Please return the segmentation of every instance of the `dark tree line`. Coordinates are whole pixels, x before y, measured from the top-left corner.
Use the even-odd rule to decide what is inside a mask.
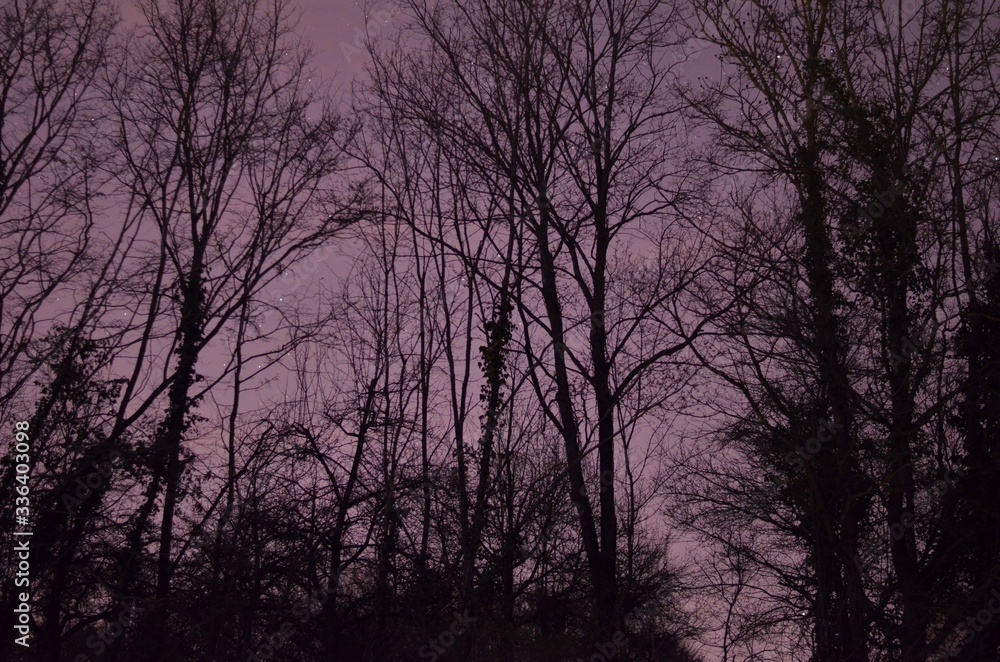
[[[986,660],[1000,655],[1000,438],[1000,252],[997,217],[1000,26],[994,5],[945,0],[928,3],[588,0],[405,2],[368,46],[368,69],[341,107],[324,90],[289,0],[139,0],[139,24],[127,27],[107,0],[11,0],[0,9],[0,406],[4,427],[0,533],[13,541],[17,487],[13,422],[28,421],[32,517],[30,649],[5,638],[3,658],[42,660],[811,660],[816,662]],[[1,607],[12,633],[16,562],[5,542]]]

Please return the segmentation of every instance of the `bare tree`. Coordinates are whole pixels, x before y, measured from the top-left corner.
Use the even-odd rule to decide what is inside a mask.
[[[125,565],[119,590],[128,595],[139,570],[136,560],[145,545],[145,531],[162,489],[163,505],[158,537],[154,595],[156,607],[148,612],[144,627],[152,650],[162,651],[169,613],[170,583],[174,565],[174,516],[183,497],[184,443],[201,396],[195,387],[201,353],[239,314],[281,270],[327,240],[348,219],[335,204],[333,176],[339,168],[340,153],[336,141],[344,126],[308,80],[307,54],[291,40],[293,21],[287,3],[239,0],[207,2],[140,2],[144,22],[137,35],[132,36],[110,78],[110,93],[118,127],[114,141],[125,168],[121,182],[133,194],[132,212],[146,224],[157,245],[158,267],[150,296],[149,324],[162,323],[175,315],[169,341],[176,363],[165,382],[166,407],[149,452],[150,478],[128,546],[132,560]]]
[[[962,292],[970,285],[968,248],[963,249],[962,182],[974,181],[981,155],[955,144],[953,113],[964,132],[986,145],[995,129],[995,112],[949,112],[947,108],[989,108],[978,80],[990,77],[997,53],[992,8],[937,4],[890,16],[882,5],[698,2],[698,16],[721,51],[720,77],[688,93],[694,114],[714,132],[715,165],[740,181],[724,241],[733,248],[722,286],[743,301],[718,329],[731,339],[705,354],[705,364],[735,390],[739,413],[718,428],[722,447],[712,461],[694,464],[702,489],[688,521],[714,538],[735,525],[754,528],[754,534],[716,542],[729,547],[733,573],[755,577],[744,594],[749,599],[780,589],[743,622],[748,638],[761,637],[761,648],[801,631],[782,654],[826,660],[924,659],[948,632],[956,608],[942,587],[963,587],[973,603],[993,579],[956,580],[943,528],[961,494],[947,478],[961,472],[957,432],[946,412],[956,404],[956,364],[948,359]]]
[[[61,3],[31,0],[14,0],[0,8],[0,300],[0,415],[6,421],[26,421],[46,425],[45,404],[39,409],[32,399],[35,378],[48,379],[47,368],[63,364],[68,368],[81,360],[79,328],[91,329],[95,310],[86,304],[86,287],[80,287],[81,275],[100,262],[92,251],[96,232],[95,205],[102,181],[97,166],[103,156],[101,141],[93,141],[95,116],[99,110],[94,84],[108,55],[107,47],[115,22],[111,9],[100,0]],[[14,521],[14,463],[2,469],[3,519],[0,530],[7,533]],[[31,430],[32,446],[28,465],[32,475],[49,450],[43,429]],[[14,593],[4,592],[4,623],[10,625]],[[13,586],[13,566],[4,565],[4,585]],[[60,407],[58,393],[52,393],[47,407]],[[9,639],[2,644],[3,651],[14,645]],[[76,459],[67,453],[69,464]]]
[[[696,191],[675,157],[680,135],[672,122],[677,110],[667,94],[668,63],[662,56],[679,38],[671,31],[679,14],[669,3],[607,4],[546,2],[504,6],[411,4],[415,33],[431,47],[426,56],[409,53],[376,61],[375,90],[396,121],[434,138],[458,176],[468,183],[460,194],[469,199],[448,235],[424,235],[462,257],[470,279],[482,280],[496,292],[501,330],[506,296],[519,330],[509,346],[527,360],[527,378],[548,420],[563,439],[569,492],[590,571],[595,622],[606,639],[624,626],[622,600],[617,587],[619,534],[616,495],[626,430],[656,407],[678,386],[663,379],[665,361],[683,351],[698,332],[697,277],[702,261],[696,234],[684,235],[682,209]],[[585,478],[594,452],[599,481],[592,498]],[[636,235],[650,242],[644,250],[629,242]],[[625,402],[643,392],[642,404]],[[513,261],[513,275],[501,268]]]
[[[43,306],[87,266],[95,220],[93,205],[100,182],[96,165],[102,157],[100,141],[93,141],[95,115],[99,110],[93,85],[108,54],[108,41],[114,22],[110,9],[101,1],[61,3],[37,0],[17,1],[5,4],[0,17],[0,47],[3,53],[3,68],[0,74],[0,218],[0,313],[4,324],[0,337],[0,405],[7,414],[12,400],[30,379],[29,361],[22,360],[34,340],[48,330],[39,318]]]

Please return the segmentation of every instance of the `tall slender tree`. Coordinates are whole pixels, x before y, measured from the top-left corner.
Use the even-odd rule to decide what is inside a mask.
[[[150,312],[162,323],[166,314],[177,315],[170,341],[175,360],[165,392],[165,410],[149,452],[150,478],[128,546],[131,558],[124,567],[119,589],[126,594],[133,589],[147,525],[162,494],[153,597],[156,607],[147,613],[144,627],[151,652],[166,654],[174,554],[174,518],[184,494],[185,440],[196,418],[200,359],[205,348],[282,269],[326,241],[349,218],[335,205],[333,176],[339,168],[340,154],[336,141],[343,124],[308,81],[308,53],[292,42],[293,17],[288,3],[251,0],[179,1],[139,3],[144,21],[112,72],[110,90],[118,127],[114,142],[126,169],[121,181],[134,194],[134,213],[141,217],[159,243],[161,267],[154,294],[163,306]]]

